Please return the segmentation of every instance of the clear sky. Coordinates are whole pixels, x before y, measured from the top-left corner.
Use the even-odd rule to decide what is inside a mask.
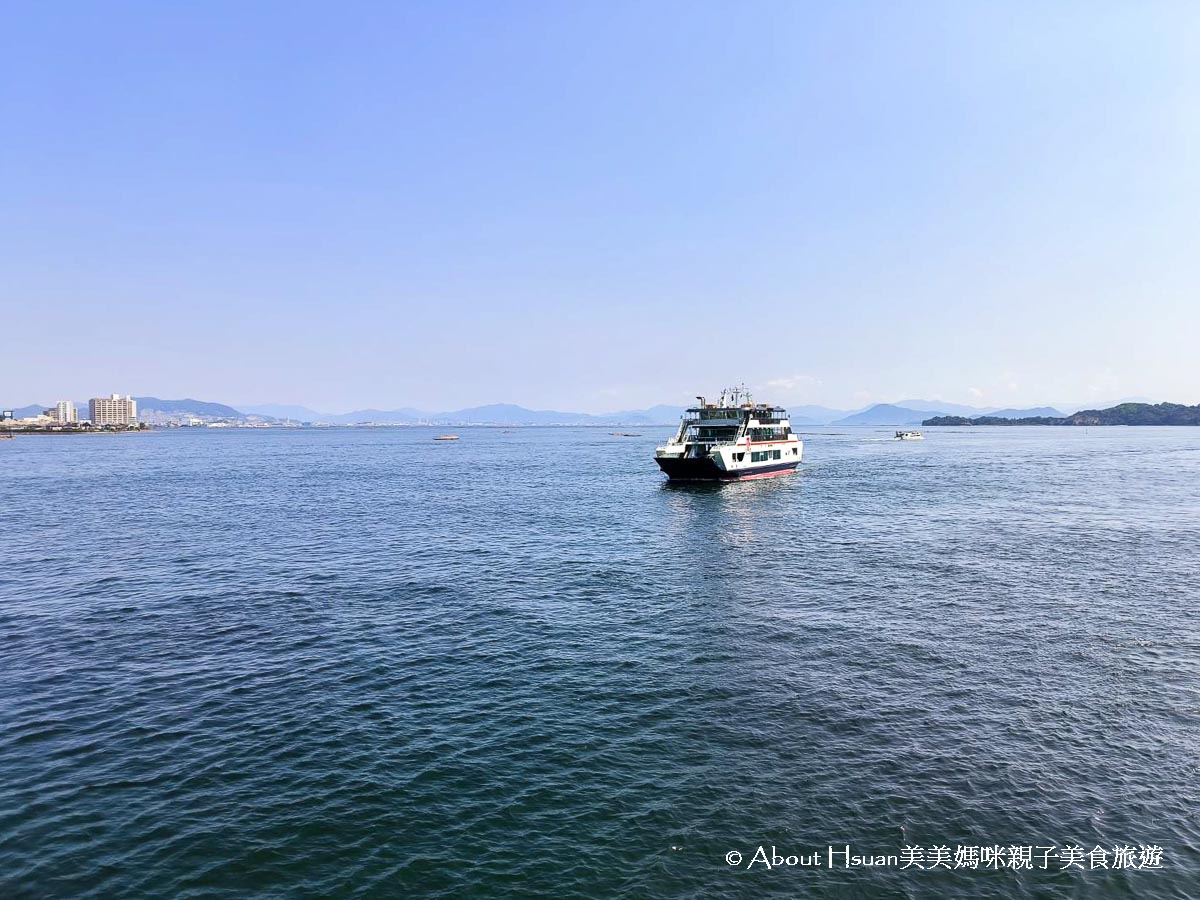
[[[490,2],[111,2],[6,3],[0,42],[0,401],[19,405],[116,391],[237,403],[295,402],[324,410],[411,405],[435,410],[504,400],[535,407],[599,411],[677,402],[745,380],[766,400],[848,406],[920,396],[989,406],[1114,399],[1128,395],[1200,403],[1200,3],[1142,3]]]

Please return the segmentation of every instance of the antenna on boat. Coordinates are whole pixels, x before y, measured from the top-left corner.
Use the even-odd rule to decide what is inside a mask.
[[[744,383],[740,385],[732,387],[726,390],[730,396],[730,404],[735,407],[739,405],[739,401],[745,401],[741,405],[750,405],[752,401],[751,395]]]

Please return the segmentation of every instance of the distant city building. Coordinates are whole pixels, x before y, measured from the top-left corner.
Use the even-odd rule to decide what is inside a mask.
[[[78,423],[78,417],[77,408],[72,401],[57,401],[56,407],[52,410],[47,410],[47,414],[53,416],[59,424]]]
[[[51,409],[33,416],[30,416],[8,420],[11,424],[30,427],[47,428],[58,424],[54,414],[55,410]]]
[[[132,397],[127,395],[123,398],[118,394],[113,394],[108,398],[94,398],[89,401],[90,420],[94,426],[99,427],[111,425],[118,426],[132,426],[137,424],[137,403]]]

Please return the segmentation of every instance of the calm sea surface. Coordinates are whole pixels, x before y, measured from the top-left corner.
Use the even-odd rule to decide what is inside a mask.
[[[650,458],[667,428],[624,439],[596,429],[463,429],[458,443],[436,444],[427,428],[272,431],[187,430],[140,435],[19,438],[0,447],[0,897],[884,897],[1197,897],[1200,883],[1200,428],[930,429],[924,443],[890,442],[886,430],[829,428],[807,436],[803,468],[794,476],[725,486],[668,486]],[[828,844],[866,855],[900,855],[902,848],[1162,846],[1162,870],[1039,870],[825,869]],[[782,856],[820,854],[822,866],[745,867],[760,845]]]

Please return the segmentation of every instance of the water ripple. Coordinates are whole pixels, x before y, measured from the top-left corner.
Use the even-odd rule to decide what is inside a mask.
[[[1193,610],[1200,591],[1200,440],[1195,429],[983,429],[932,434],[922,445],[897,445],[864,428],[809,438],[804,469],[795,477],[728,486],[666,486],[647,460],[658,434],[631,442],[584,429],[470,430],[456,446],[436,446],[422,429],[152,434],[144,440],[17,440],[3,450],[11,494],[39,500],[9,505],[0,538],[0,893],[7,897],[136,896],[661,897],[1192,896],[1200,873],[1200,633]],[[725,864],[726,851],[774,845],[802,854],[849,842],[865,853],[897,853],[903,844],[1067,844],[1159,843],[1167,860],[1162,872],[746,871]]]

